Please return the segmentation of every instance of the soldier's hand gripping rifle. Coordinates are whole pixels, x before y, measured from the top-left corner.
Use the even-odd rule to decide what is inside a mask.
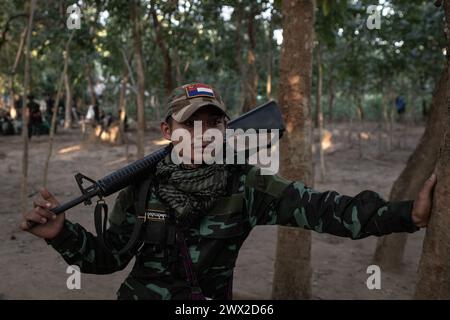
[[[172,146],[171,144],[146,156],[142,159],[134,162],[96,181],[87,177],[80,173],[75,174],[75,178],[82,195],[51,210],[52,213],[58,215],[83,202],[86,206],[91,204],[91,199],[96,196],[101,199],[114,193],[146,177],[155,167],[157,163],[168,155],[171,152]],[[241,129],[245,131],[249,129],[253,129],[257,131],[263,129],[269,131],[275,129],[279,130],[280,138],[284,130],[284,125],[281,114],[275,101],[270,101],[228,122],[227,128],[232,129]],[[39,223],[32,221],[26,221],[30,229]],[[85,188],[82,184],[87,181],[92,184]]]

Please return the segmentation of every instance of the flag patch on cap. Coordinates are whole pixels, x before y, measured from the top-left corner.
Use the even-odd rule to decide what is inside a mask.
[[[194,84],[186,86],[186,92],[187,98],[199,97],[203,96],[210,97],[215,97],[213,89],[209,86],[204,84]]]

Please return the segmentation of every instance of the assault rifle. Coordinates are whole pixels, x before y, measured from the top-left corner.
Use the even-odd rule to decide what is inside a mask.
[[[96,181],[80,173],[75,174],[76,182],[81,192],[80,196],[65,203],[51,210],[51,212],[57,215],[62,213],[81,203],[89,206],[92,202],[92,198],[97,196],[101,199],[110,195],[146,177],[155,167],[157,163],[168,155],[171,151],[172,145],[170,144],[146,156],[142,159],[136,161]],[[249,129],[253,129],[257,132],[260,130],[268,130],[279,129],[280,138],[285,129],[281,113],[275,101],[270,101],[228,122],[227,128],[232,129],[241,129],[245,131]],[[26,221],[30,229],[39,223],[32,221]],[[82,186],[86,181],[92,183],[87,187]]]

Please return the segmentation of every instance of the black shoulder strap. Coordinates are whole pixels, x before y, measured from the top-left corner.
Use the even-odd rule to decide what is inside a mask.
[[[139,215],[144,213],[146,204],[147,197],[151,184],[153,180],[153,175],[150,175],[150,177],[140,182],[137,187],[136,197],[135,208],[137,219],[132,232],[130,238],[127,243],[122,249],[117,252],[118,255],[121,255],[127,252],[133,248],[139,238],[144,219],[141,219]],[[94,213],[94,219],[97,236],[99,240],[101,245],[108,251],[112,252],[112,250],[109,246],[105,237],[106,230],[107,226],[108,212],[108,208],[106,204],[103,200],[97,202]],[[105,213],[103,219],[103,224],[102,221],[102,210]]]
[[[237,193],[240,186],[240,178],[242,174],[246,174],[251,168],[251,166],[246,164],[242,165],[233,165],[229,166],[230,175],[229,176],[227,182],[227,188],[226,186],[227,191],[226,191],[228,196],[233,195],[231,194]]]

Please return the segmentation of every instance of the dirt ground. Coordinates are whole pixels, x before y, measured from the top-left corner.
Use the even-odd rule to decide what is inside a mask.
[[[115,292],[130,270],[133,262],[123,271],[110,275],[81,275],[81,290],[68,290],[66,284],[69,274],[66,273],[67,265],[57,253],[43,241],[19,230],[20,214],[21,138],[17,136],[10,137],[0,136],[0,299],[115,299]],[[370,265],[376,242],[376,237],[355,241],[322,234],[313,233],[312,249],[313,299],[411,299],[416,281],[416,273],[424,234],[423,230],[410,236],[407,245],[403,269],[397,273],[382,272],[380,290],[369,290],[366,285],[367,276],[366,269]],[[374,190],[387,197],[392,184],[401,171],[423,131],[423,127],[411,125],[395,125],[393,150],[379,154],[377,124],[365,123],[360,152],[355,124],[349,139],[349,123],[341,123],[329,129],[332,134],[332,146],[326,150],[327,173],[324,181],[320,181],[319,169],[316,165],[316,182],[314,188],[320,191],[335,190],[346,195],[354,195],[365,189]],[[50,166],[49,188],[62,203],[80,194],[72,175],[79,172],[93,178],[99,178],[132,160],[127,158],[124,145],[113,147],[100,143],[83,143],[79,131],[75,130],[58,134],[55,141],[54,156]],[[235,272],[234,290],[236,298],[259,299],[270,299],[276,244],[277,227],[262,226],[254,229],[241,250]],[[30,146],[29,188],[31,194],[42,184],[43,167],[47,151],[48,137],[33,137]],[[88,230],[93,231],[93,209],[81,205],[68,212],[68,218],[85,226]],[[147,153],[159,148],[160,139],[157,131],[150,131],[146,149]],[[130,146],[130,154],[136,153],[136,146]],[[106,200],[110,205],[115,198],[111,196]],[[383,144],[385,148],[388,139],[383,135]],[[404,137],[400,144],[398,137]]]

